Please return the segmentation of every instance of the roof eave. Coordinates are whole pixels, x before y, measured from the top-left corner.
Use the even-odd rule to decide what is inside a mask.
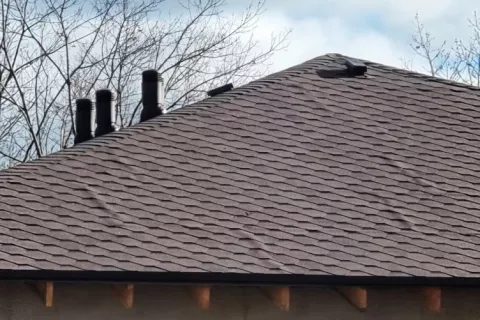
[[[220,273],[194,272],[145,272],[123,271],[66,271],[44,270],[2,270],[0,274],[0,281],[42,281],[71,282],[81,282],[152,283],[175,284],[198,284],[255,286],[272,285],[305,286],[435,286],[448,287],[452,286],[471,287],[480,287],[480,277],[422,277],[400,276],[346,276],[324,275],[278,274]]]

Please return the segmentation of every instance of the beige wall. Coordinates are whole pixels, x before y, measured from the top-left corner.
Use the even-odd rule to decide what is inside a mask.
[[[136,285],[134,305],[133,309],[124,309],[117,299],[113,297],[110,286],[101,284],[55,284],[54,307],[48,309],[43,306],[39,296],[31,287],[20,283],[2,283],[0,287],[0,320],[43,320],[132,320],[208,319],[221,320],[257,320],[270,319],[274,320],[305,319],[317,320],[328,319],[342,320],[361,319],[406,319],[410,320],[421,319],[480,319],[480,289],[455,289],[443,290],[444,308],[442,314],[433,316],[424,313],[422,306],[422,297],[416,289],[369,289],[369,309],[365,312],[357,311],[335,292],[325,288],[291,288],[291,312],[283,312],[276,308],[261,291],[253,287],[245,288],[216,287],[212,289],[211,311],[203,311],[197,308],[184,288],[158,285]]]

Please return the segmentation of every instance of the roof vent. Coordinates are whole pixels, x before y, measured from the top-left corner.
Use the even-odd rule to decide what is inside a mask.
[[[364,75],[367,71],[367,66],[362,62],[358,60],[354,59],[346,59],[345,63],[344,63],[347,68],[347,71],[349,75],[354,76]]]
[[[75,145],[89,140],[93,138],[93,119],[92,115],[93,107],[92,101],[89,99],[76,99],[76,120],[75,118],[76,125],[76,134],[74,138],[74,143]]]
[[[157,70],[147,70],[142,73],[142,96],[143,108],[140,115],[140,121],[142,122],[162,114],[164,105],[164,96],[163,79],[160,75]]]
[[[114,108],[112,104],[112,91],[105,89],[96,91],[96,116],[97,126],[95,132],[95,138],[111,132],[120,130],[113,120],[115,115]]]
[[[230,83],[225,85],[211,90],[207,92],[207,94],[210,98],[211,97],[218,95],[222,93],[227,92],[233,89],[233,84]]]

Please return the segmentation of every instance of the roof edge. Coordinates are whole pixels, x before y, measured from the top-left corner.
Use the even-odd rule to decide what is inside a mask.
[[[402,74],[406,76],[410,76],[414,77],[421,78],[427,81],[433,81],[447,85],[475,91],[480,91],[480,87],[469,84],[456,81],[436,76],[433,76],[426,73],[422,73],[421,71],[412,70],[394,66],[382,63],[355,57],[344,55],[340,53],[328,53],[316,58],[321,58],[325,56],[333,58],[346,59],[355,59],[367,64],[367,66],[370,65],[374,66],[378,68],[389,69],[395,72]]]
[[[466,277],[444,277],[382,276],[346,276],[324,275],[278,274],[252,274],[230,273],[214,273],[200,272],[196,273],[186,272],[144,272],[122,271],[80,271],[28,270],[1,270],[0,275],[0,281],[46,281],[63,282],[130,283],[156,283],[181,285],[194,284],[229,285],[256,286],[268,285],[309,286],[430,286],[453,287],[480,287],[480,278]]]

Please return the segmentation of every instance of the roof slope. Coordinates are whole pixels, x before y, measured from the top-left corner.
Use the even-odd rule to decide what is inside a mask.
[[[368,62],[368,77],[342,77],[343,57],[333,54],[320,57],[226,93],[124,130],[0,173],[0,270],[59,270],[213,272],[363,276],[476,277],[480,275],[480,184],[480,92],[472,88]]]

